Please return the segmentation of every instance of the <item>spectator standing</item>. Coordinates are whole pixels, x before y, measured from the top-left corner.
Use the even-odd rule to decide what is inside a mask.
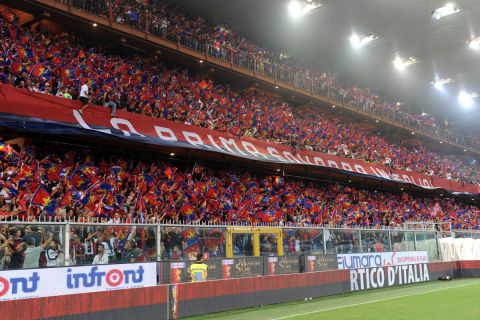
[[[47,241],[46,241],[42,244],[43,245],[35,246],[35,240],[32,238],[28,239],[26,243],[27,247],[24,253],[24,260],[23,267],[24,269],[31,268],[38,268],[39,266],[39,261],[41,252],[49,245],[53,238],[53,233],[50,233],[50,235]]]
[[[70,249],[71,254],[72,264],[75,265],[81,265],[85,264],[85,248],[79,236],[77,235],[73,235],[72,238],[71,251]]]
[[[108,87],[102,97],[103,106],[106,107],[111,108],[111,115],[112,117],[116,116],[116,109],[117,105],[114,101],[115,96],[113,92],[111,87]]]
[[[208,274],[208,265],[205,264],[203,260],[203,254],[198,252],[196,261],[189,267],[189,272],[191,276],[192,282],[199,282],[206,281]]]
[[[82,114],[84,109],[88,106],[89,100],[90,99],[89,94],[88,79],[84,81],[84,82],[80,89],[79,98],[83,106],[79,111],[81,115]]]
[[[139,248],[137,248],[135,240],[130,240],[125,243],[124,250],[122,253],[122,262],[128,262],[132,263],[137,262],[137,260],[142,254],[142,250]]]
[[[56,240],[52,240],[50,244],[45,251],[45,255],[47,266],[48,267],[55,267],[61,265],[60,261],[61,253],[59,246]]]
[[[104,264],[108,264],[109,262],[109,258],[105,251],[104,245],[100,243],[97,248],[98,253],[94,258],[92,264],[95,265]]]

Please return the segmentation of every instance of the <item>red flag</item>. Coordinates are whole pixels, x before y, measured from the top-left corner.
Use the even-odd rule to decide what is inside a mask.
[[[31,167],[24,163],[23,165],[22,163],[20,174],[21,177],[26,178],[33,176],[33,169]]]
[[[19,58],[23,60],[24,59],[27,57],[27,52],[25,48],[21,46],[18,46],[17,44],[16,50]]]
[[[33,204],[40,205],[44,207],[47,207],[50,203],[52,200],[50,193],[42,186],[40,186],[37,190],[32,198],[31,203]]]
[[[47,177],[49,180],[53,180],[55,181],[60,179],[61,168],[55,165],[52,165],[51,167],[47,169]]]
[[[45,65],[41,63],[38,63],[31,69],[30,74],[31,76],[40,77],[42,77],[45,73],[47,69],[46,69]]]
[[[173,175],[173,171],[169,166],[165,171],[165,173],[167,177],[168,180],[172,180]]]
[[[61,205],[65,206],[68,205],[72,204],[74,201],[74,196],[72,190],[68,190],[65,194],[61,201]]]
[[[89,185],[89,181],[76,173],[72,175],[71,182],[76,189],[80,190],[84,189]]]

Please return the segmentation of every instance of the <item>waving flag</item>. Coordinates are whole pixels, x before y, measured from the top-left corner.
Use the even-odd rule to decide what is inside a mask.
[[[31,201],[32,204],[39,205],[45,207],[47,207],[53,200],[49,192],[42,186],[40,186],[34,194]]]
[[[214,199],[218,197],[218,192],[215,188],[211,187],[207,189],[206,196],[209,198]]]
[[[73,204],[73,203],[75,200],[74,194],[72,190],[68,190],[63,197],[61,201],[61,205],[64,206]]]
[[[50,216],[53,216],[55,214],[55,210],[57,206],[56,203],[57,202],[53,199],[52,199],[45,208],[45,209]]]
[[[47,69],[43,63],[36,63],[32,69],[31,68],[30,74],[31,76],[38,77],[42,77],[47,74]]]
[[[24,163],[23,163],[21,167],[20,174],[21,177],[24,178],[28,178],[33,176],[33,171],[31,167]]]
[[[60,167],[56,165],[52,164],[46,171],[47,174],[47,178],[50,180],[56,181],[60,179],[60,174],[62,171]]]
[[[13,186],[8,187],[10,195],[13,197],[15,197],[19,194],[16,188],[12,185]]]
[[[151,207],[157,205],[157,201],[155,193],[150,192],[144,196],[144,198],[145,204],[146,204]]]
[[[195,220],[194,207],[190,202],[186,202],[182,207],[180,210],[180,212],[183,216],[185,220],[190,221],[191,221]]]
[[[193,228],[186,228],[182,233],[182,235],[186,244],[186,246],[183,251],[183,253],[199,252],[200,239]]]
[[[209,248],[213,248],[216,246],[218,246],[223,243],[225,239],[224,234],[221,229],[214,229],[209,231],[205,238],[204,236],[203,242],[204,240],[204,245]]]
[[[97,167],[93,166],[78,166],[76,170],[75,171],[83,174],[90,178],[98,175],[99,170]]]
[[[173,171],[169,166],[165,171],[165,175],[166,175],[168,180],[172,180],[174,172]]]
[[[18,58],[22,59],[22,60],[26,58],[27,56],[27,52],[25,48],[21,46],[19,46],[17,45],[16,49],[18,56]]]
[[[87,179],[75,173],[76,174],[73,174],[70,180],[70,181],[74,187],[78,190],[83,190],[89,185],[90,181]]]
[[[21,73],[24,69],[23,65],[17,61],[15,61],[12,63],[11,70],[12,72],[16,74],[17,74]]]
[[[14,162],[18,161],[19,153],[14,150],[12,146],[8,144],[4,144],[4,143],[0,141],[0,158],[6,159]]]
[[[114,187],[107,182],[103,182],[103,184],[102,182],[98,188],[98,190],[102,191],[103,192],[112,192],[113,188]]]
[[[61,72],[62,72],[62,79],[72,80],[76,78],[75,77],[74,69],[70,68],[63,68]]]

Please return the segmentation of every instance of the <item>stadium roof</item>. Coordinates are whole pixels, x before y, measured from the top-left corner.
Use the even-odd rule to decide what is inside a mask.
[[[289,0],[202,0],[200,6],[198,0],[169,0],[190,14],[203,16],[216,23],[228,22],[233,28],[253,40],[270,48],[281,48],[294,56],[303,57],[306,62],[319,64],[320,69],[334,72],[343,80],[364,87],[368,87],[381,96],[412,105],[417,112],[431,113],[459,126],[471,126],[480,124],[480,99],[475,99],[475,107],[468,112],[459,105],[458,96],[462,90],[472,93],[480,93],[480,51],[469,48],[468,42],[473,38],[480,36],[480,0],[458,0],[451,3],[461,11],[438,20],[431,15],[434,10],[446,5],[449,1],[425,0],[380,1],[376,0],[318,0],[323,5],[301,19],[292,20],[287,11]],[[352,48],[349,39],[353,33],[364,35],[372,34],[379,38],[358,50]],[[419,61],[402,72],[396,70],[392,61],[398,56],[405,58],[414,57]],[[437,79],[451,79],[442,92],[436,89],[431,83]]]

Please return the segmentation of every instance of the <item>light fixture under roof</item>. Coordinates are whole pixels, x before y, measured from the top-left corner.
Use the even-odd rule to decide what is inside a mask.
[[[288,8],[288,10],[291,17],[296,19],[321,6],[321,5],[322,4],[315,0],[293,0],[289,3]]]
[[[465,108],[465,109],[469,109],[473,107],[474,103],[474,101],[473,99],[478,97],[479,95],[476,93],[468,93],[465,91],[461,91],[458,96],[458,100],[461,106]]]
[[[431,82],[431,83],[435,88],[439,90],[443,90],[443,86],[446,84],[453,82],[453,80],[449,78],[445,79],[438,79],[434,81]]]
[[[475,49],[476,50],[480,49],[480,37],[474,37],[476,38],[472,38],[469,42],[469,46],[471,49]]]
[[[407,67],[418,62],[417,58],[411,57],[406,60],[401,59],[403,58],[397,56],[395,60],[393,62],[394,65],[397,70],[402,71],[406,69],[406,67]]]
[[[353,33],[350,38],[350,42],[353,47],[355,48],[359,48],[377,39],[378,39],[378,37],[372,34],[361,36],[360,36],[355,33]]]
[[[458,12],[461,10],[452,3],[448,3],[442,7],[435,9],[432,13],[432,17],[437,20],[439,20],[442,18]]]

